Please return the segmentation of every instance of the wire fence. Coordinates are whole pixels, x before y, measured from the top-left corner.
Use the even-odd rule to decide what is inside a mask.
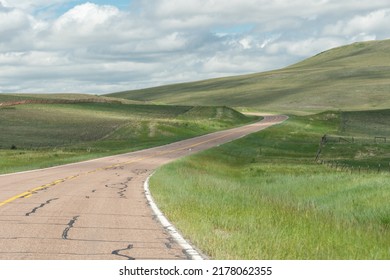
[[[372,158],[369,163],[351,162],[353,159],[347,159],[344,161],[349,161],[350,163],[340,162],[340,160],[330,159],[322,159],[325,148],[328,144],[355,145],[377,145],[390,144],[387,137],[383,136],[363,137],[325,135],[320,139],[319,147],[316,154],[315,161],[317,163],[339,171],[348,172],[352,174],[371,173],[371,174],[376,173],[390,173],[390,158],[387,164],[382,161],[381,163],[372,163]]]
[[[326,166],[335,170],[340,171],[347,172],[353,174],[359,173],[357,174],[368,173],[372,174],[389,173],[390,175],[390,161],[388,165],[380,164],[372,164],[352,166],[348,164],[336,161],[330,160],[320,160],[322,159],[316,161],[318,162],[316,163]]]

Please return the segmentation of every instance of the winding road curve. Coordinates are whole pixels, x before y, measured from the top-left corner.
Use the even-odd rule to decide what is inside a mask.
[[[0,176],[0,259],[48,259],[71,259],[75,260],[84,259],[115,259],[119,260],[146,259],[186,259],[190,258],[157,219],[146,198],[143,185],[147,177],[158,167],[181,157],[225,143],[284,121],[287,116],[266,116],[262,121],[241,127],[218,132],[150,149],[78,163],[33,171],[10,174]]]

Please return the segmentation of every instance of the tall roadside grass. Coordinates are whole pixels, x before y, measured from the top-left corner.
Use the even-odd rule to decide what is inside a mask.
[[[339,131],[339,117],[330,118],[327,114],[306,117],[292,117],[287,123],[178,161],[161,168],[151,179],[151,190],[162,210],[188,239],[213,259],[390,259],[390,187],[389,182],[390,174],[384,173],[353,174],[345,172],[338,172],[325,166],[315,164],[313,159],[318,147],[318,140],[323,133]]]

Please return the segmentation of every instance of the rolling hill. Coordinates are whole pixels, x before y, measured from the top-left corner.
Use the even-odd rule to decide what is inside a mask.
[[[256,118],[245,116],[236,111],[226,107],[176,106],[136,104],[124,104],[117,102],[88,102],[81,102],[81,96],[77,96],[76,102],[70,102],[70,96],[66,96],[65,102],[61,102],[58,95],[55,99],[31,99],[39,102],[16,104],[18,100],[11,97],[0,101],[0,174],[4,173],[45,167],[147,148],[161,145],[254,121]],[[1,106],[2,102],[15,102],[15,105]]]
[[[254,74],[229,77],[193,82],[169,85],[145,89],[113,93],[106,96],[159,103],[170,104],[203,105],[202,104],[248,108],[260,110],[286,112],[315,112],[327,110],[361,110],[390,108],[390,40],[361,42],[328,50],[301,62],[282,69]]]

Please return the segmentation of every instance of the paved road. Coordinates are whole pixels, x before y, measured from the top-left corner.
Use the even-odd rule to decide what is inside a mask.
[[[173,160],[241,137],[286,120],[286,116],[266,116],[263,121],[238,128],[210,134],[151,149],[79,163],[34,171],[0,176],[0,259],[106,259],[186,259],[189,258],[156,219],[146,199],[143,184],[146,179],[156,168]]]

